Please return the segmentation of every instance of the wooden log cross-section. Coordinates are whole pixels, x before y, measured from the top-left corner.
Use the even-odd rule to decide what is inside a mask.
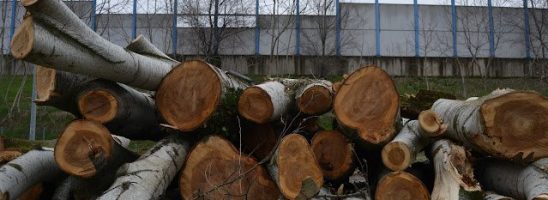
[[[344,81],[338,90],[333,105],[333,109],[339,123],[346,134],[361,146],[378,146],[389,142],[395,135],[400,128],[401,124],[401,120],[399,116],[399,96],[394,83],[390,76],[379,67],[372,66],[368,66],[359,69],[348,76]]]
[[[455,140],[462,142],[464,146],[475,150],[481,152],[504,159],[510,159],[520,162],[529,163],[540,158],[548,156],[548,113],[548,99],[537,93],[525,91],[515,91],[508,89],[494,91],[490,94],[474,100],[465,101],[441,99],[434,103],[432,110],[440,115],[444,122],[448,122],[447,136]]]
[[[396,171],[404,170],[414,162],[417,155],[424,148],[433,140],[429,137],[435,137],[441,135],[447,129],[447,125],[443,123],[437,114],[429,110],[430,111],[424,111],[419,114],[418,120],[413,120],[406,122],[403,128],[391,142],[384,146],[381,154],[384,165],[391,170]]]
[[[351,175],[355,168],[354,161],[354,155],[352,143],[341,133],[335,129],[331,131],[321,131],[314,134],[311,143],[311,147],[326,180],[335,181],[341,181]]]
[[[430,200],[430,193],[428,189],[420,179],[413,175],[407,172],[401,171],[397,171],[395,172],[391,172],[387,174],[382,177],[377,185],[375,196],[375,200]]]
[[[143,55],[127,50],[108,41],[95,32],[74,13],[62,1],[52,0],[23,0],[22,3],[31,15],[26,17],[18,28],[11,42],[11,53],[16,59],[20,59],[43,66],[99,78],[102,78],[149,90],[156,90],[163,78],[171,69],[173,62],[156,56]]]
[[[243,155],[227,140],[219,136],[211,135],[201,140],[193,149],[189,154],[181,173],[179,188],[183,199],[277,199],[281,196],[275,184],[270,178],[266,170],[253,158]]]
[[[282,139],[268,166],[268,169],[271,176],[275,181],[284,197],[288,199],[309,199],[319,192],[324,182],[322,171],[308,142],[303,136],[296,134],[290,134],[282,138]]]

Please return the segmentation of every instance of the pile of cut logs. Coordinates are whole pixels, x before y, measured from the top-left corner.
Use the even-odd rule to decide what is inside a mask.
[[[548,199],[548,147],[548,99],[536,92],[501,89],[482,97],[465,100],[437,99],[430,108],[409,119],[400,117],[400,96],[390,76],[378,66],[364,66],[334,84],[324,80],[275,78],[256,85],[243,75],[225,71],[200,60],[177,61],[170,58],[141,36],[123,48],[109,42],[89,28],[60,0],[21,0],[28,13],[19,27],[11,43],[13,57],[37,64],[37,104],[55,107],[73,114],[79,119],[70,122],[59,136],[54,149],[38,148],[18,157],[0,168],[0,199],[17,199],[39,184],[44,186],[35,197],[58,199],[353,199],[475,199]],[[158,142],[141,156],[127,149],[131,140],[152,140]],[[320,117],[333,124],[333,130],[322,130],[317,122]]]

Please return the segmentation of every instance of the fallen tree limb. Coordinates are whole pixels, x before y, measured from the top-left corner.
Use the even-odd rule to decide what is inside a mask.
[[[183,139],[180,134],[172,134],[157,143],[157,144],[142,155],[135,162],[123,164],[118,170],[116,181],[97,199],[103,199],[107,200],[114,199],[158,199],[165,191],[183,165],[191,144],[187,139]]]
[[[486,189],[491,190],[497,193],[518,199],[537,200],[544,200],[548,199],[548,158],[543,158],[532,163],[527,166],[523,166],[505,161],[494,159],[482,159],[476,164],[481,167],[476,168],[476,174],[482,185]]]
[[[467,147],[483,153],[505,159],[510,159],[519,162],[524,162],[528,163],[541,158],[548,156],[548,137],[545,137],[548,130],[548,99],[539,94],[534,92],[516,91],[506,89],[494,91],[490,94],[478,99],[466,101],[452,100],[441,99],[435,102],[431,109],[442,117],[443,121],[449,122],[446,134],[448,137],[461,142]]]
[[[280,195],[275,183],[271,180],[266,170],[252,158],[241,154],[229,141],[219,136],[212,135],[205,138],[197,144],[189,154],[184,167],[181,173],[180,182],[180,191],[183,199],[278,199]]]

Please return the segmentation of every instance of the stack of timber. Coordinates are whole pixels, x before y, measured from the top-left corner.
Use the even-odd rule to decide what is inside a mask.
[[[391,76],[378,66],[363,66],[334,84],[326,80],[306,78],[272,78],[254,85],[245,76],[225,71],[202,60],[177,61],[168,57],[143,36],[139,36],[124,48],[111,43],[86,26],[61,0],[21,0],[28,13],[14,35],[11,45],[12,56],[36,64],[38,105],[55,107],[74,115],[76,119],[68,124],[57,140],[55,148],[38,148],[22,154],[0,147],[2,157],[0,169],[0,199],[297,199],[426,199],[443,200],[466,199],[548,199],[548,99],[536,92],[501,89],[477,98],[457,100],[451,95],[421,91],[413,101],[422,102],[418,107],[402,102]],[[157,143],[142,154],[132,152],[128,146],[135,140],[151,140]],[[316,123],[320,116],[333,122],[333,128],[324,130]]]

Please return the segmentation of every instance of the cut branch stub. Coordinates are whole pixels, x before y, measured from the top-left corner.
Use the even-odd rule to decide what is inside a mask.
[[[450,122],[447,131],[447,136],[461,142],[468,147],[484,153],[505,159],[510,159],[519,162],[530,162],[548,156],[548,113],[548,102],[547,98],[534,92],[507,90],[497,90],[488,95],[474,100],[464,101],[440,99],[434,103],[432,110],[439,114],[445,122]]]
[[[418,123],[419,121],[420,130],[419,128],[421,135],[423,135],[429,137],[436,137],[442,135],[447,130],[448,124],[444,123],[440,116],[433,111],[431,110],[421,111],[418,117]]]
[[[98,171],[97,167],[112,158],[114,141],[107,128],[95,121],[83,120],[75,120],[68,125],[58,139],[55,149],[55,160],[61,169],[67,173],[76,176],[85,178],[94,176]]]
[[[250,157],[240,154],[238,150],[227,140],[218,136],[213,135],[205,138],[195,146],[189,155],[182,170],[179,184],[181,195],[184,199],[224,199],[228,198],[233,199],[278,199],[280,195],[275,183],[271,180],[267,172],[257,161]]]
[[[240,92],[248,86],[247,84],[242,82],[221,70],[203,61],[195,60],[183,62],[171,71],[163,80],[156,94],[156,101],[159,112],[168,123],[179,130],[184,131],[191,131],[200,127],[217,112],[227,112],[225,118],[234,118],[237,113],[231,113],[237,103],[236,100]]]
[[[354,157],[352,143],[348,141],[344,135],[338,131],[334,130],[330,131],[322,131],[315,133],[312,139],[311,145],[318,163],[322,170],[325,180],[338,181],[348,177],[354,170],[355,166],[353,162]]]
[[[299,90],[296,95],[297,106],[298,106],[300,112],[309,115],[320,115],[330,110],[332,106],[333,96],[332,83],[328,81],[319,80],[321,81],[313,81],[313,83],[307,85],[303,88]]]
[[[345,132],[349,132],[352,137],[369,144],[377,145],[386,143],[394,137],[401,122],[399,118],[399,95],[391,77],[379,67],[370,66],[361,68],[354,72],[347,78],[346,78],[338,91],[333,105],[335,114],[340,124],[345,128]]]
[[[388,173],[382,177],[377,185],[375,196],[375,200],[430,200],[430,194],[427,188],[422,181],[413,175],[409,173],[402,171]]]
[[[269,172],[274,179],[283,195],[289,199],[307,199],[312,197],[320,191],[324,181],[322,171],[307,140],[303,136],[296,134],[291,134],[282,138],[282,139],[275,154],[272,158],[271,162],[268,166]]]

